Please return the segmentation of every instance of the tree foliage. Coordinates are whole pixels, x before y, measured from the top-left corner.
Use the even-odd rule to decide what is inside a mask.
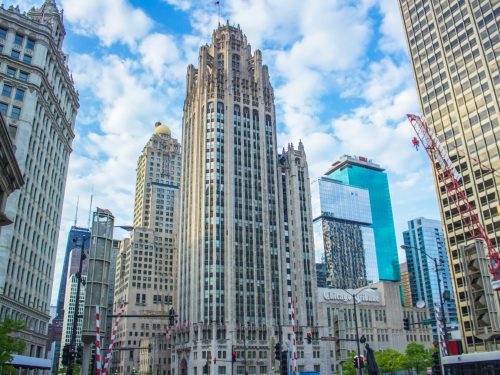
[[[21,330],[25,327],[25,322],[13,320],[7,317],[0,325],[0,374],[8,374],[12,373],[12,367],[4,364],[7,362],[11,361],[13,357],[11,355],[21,353],[25,350],[25,344],[23,340],[19,338],[11,335]]]
[[[399,371],[403,369],[402,363],[404,354],[399,353],[397,350],[389,348],[391,349],[387,349],[375,353],[375,359],[381,373],[385,374],[387,373],[392,375]]]
[[[416,374],[419,374],[425,371],[428,367],[432,366],[432,354],[433,350],[426,350],[424,345],[413,342],[408,344],[406,348],[405,353],[402,358],[402,368],[409,371],[415,370]]]

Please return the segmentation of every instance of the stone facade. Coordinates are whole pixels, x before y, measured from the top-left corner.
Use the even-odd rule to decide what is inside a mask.
[[[213,33],[211,44],[200,47],[198,68],[188,66],[183,123],[183,160],[180,203],[178,312],[180,321],[184,323],[175,333],[174,374],[202,374],[207,363],[212,373],[241,373],[269,374],[278,368],[274,358],[274,345],[280,341],[284,349],[291,340],[290,314],[291,298],[296,301],[296,318],[302,334],[316,325],[315,274],[309,189],[305,155],[302,144],[297,151],[291,147],[283,152],[283,165],[277,152],[274,97],[267,66],[263,65],[261,51],[253,52],[240,28],[226,24],[218,27]],[[300,358],[297,366],[313,366],[314,361]],[[238,360],[231,365],[231,352],[236,351]],[[310,348],[310,359],[318,351]],[[213,356],[219,360],[214,365]]]
[[[418,342],[429,348],[433,347],[432,331],[429,326],[417,325],[410,325],[410,331],[404,331],[403,326],[403,318],[409,317],[411,323],[419,322],[429,318],[428,309],[408,308],[402,306],[399,282],[379,282],[357,290],[346,290],[352,294],[357,294],[356,299],[359,333],[359,337],[365,336],[370,347],[376,351],[391,348],[403,352],[409,342]],[[335,345],[332,341],[331,349],[327,355],[322,356],[322,366],[328,370],[320,373],[331,374],[340,371],[342,361],[351,360],[347,355],[348,352],[357,352],[353,299],[344,289],[318,288],[319,321],[320,325],[328,327],[328,336],[334,336],[340,339]]]
[[[24,188],[11,194],[7,200],[5,212],[15,223],[4,228],[0,237],[0,320],[9,317],[27,321],[27,326],[22,335],[26,344],[25,355],[40,358],[46,357],[45,348],[48,335],[49,310],[57,248],[57,243],[71,146],[74,136],[74,127],[79,101],[67,64],[68,56],[63,53],[62,46],[65,33],[62,17],[53,0],[47,0],[40,9],[34,8],[23,14],[18,7],[0,8],[0,82],[2,93],[0,100],[0,109],[5,116],[15,148],[15,155],[26,183]]]
[[[146,354],[140,349],[142,340],[150,339],[158,350],[159,341],[169,329],[165,317],[156,319],[150,315],[167,314],[170,309],[175,308],[177,259],[177,231],[178,197],[181,163],[180,144],[171,135],[170,129],[160,123],[156,123],[154,132],[138,160],[134,213],[134,227],[130,237],[122,241],[116,263],[115,290],[114,296],[115,308],[122,301],[127,301],[126,314],[146,314],[148,318],[134,317],[124,317],[119,324],[115,347],[128,349],[115,352],[111,372],[127,373],[140,367],[140,360],[144,363]],[[163,374],[170,370],[170,357],[159,360],[152,357],[146,362],[153,366],[156,373]]]

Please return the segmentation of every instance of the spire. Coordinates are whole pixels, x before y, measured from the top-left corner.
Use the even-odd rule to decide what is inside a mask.
[[[76,228],[77,224],[78,213],[79,203],[79,195],[77,198],[76,210],[75,213],[75,218],[74,225]]]
[[[92,208],[93,192],[93,187],[92,185],[92,190],[90,198],[90,203],[88,217],[88,228],[90,231],[91,227],[91,218]]]

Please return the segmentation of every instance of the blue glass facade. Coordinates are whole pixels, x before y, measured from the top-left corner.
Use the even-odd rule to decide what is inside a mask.
[[[441,285],[442,291],[450,291],[450,300],[444,302],[444,308],[447,320],[452,325],[456,325],[457,321],[457,314],[452,287],[449,267],[441,222],[437,220],[433,220],[422,218],[418,218],[408,222],[408,231],[403,232],[404,245],[414,248],[414,249],[406,249],[406,254],[412,299],[415,306],[418,301],[424,301],[426,305],[431,311],[431,316],[434,320],[434,313],[432,308],[434,303],[439,303],[439,292],[434,262],[429,257],[437,259],[439,264],[444,265],[440,271]],[[437,329],[435,325],[433,327],[433,334],[437,337]],[[415,248],[423,251],[414,250]],[[424,252],[430,256],[427,257]]]
[[[373,228],[371,228],[372,220],[368,190],[344,185],[338,181],[325,178],[321,178],[311,183],[311,191],[316,262],[319,270],[326,272],[326,286],[334,288],[357,288],[379,280]],[[318,275],[318,280],[324,279],[324,275]]]
[[[71,251],[76,248],[80,248],[81,244],[82,237],[90,238],[90,232],[87,228],[83,228],[72,226],[68,235],[68,239],[64,257],[63,269],[62,271],[59,290],[58,295],[57,303],[56,314],[57,319],[63,319],[64,302],[65,298],[66,285],[70,263],[69,265],[70,255]],[[86,245],[85,248],[88,249],[89,241],[86,241]],[[72,240],[76,239],[76,245]]]
[[[399,281],[400,277],[398,253],[389,187],[387,175],[383,168],[363,158],[344,156],[338,162],[334,163],[326,177],[340,181],[344,184],[349,186],[367,189],[369,193],[369,203],[371,208],[372,226],[374,233],[379,280]]]

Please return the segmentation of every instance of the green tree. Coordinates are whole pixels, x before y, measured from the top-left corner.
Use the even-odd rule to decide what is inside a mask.
[[[375,352],[375,359],[379,368],[380,372],[386,374],[384,373],[394,374],[398,371],[403,369],[402,361],[403,355],[394,349],[386,349],[386,350]]]
[[[406,348],[405,353],[402,358],[402,368],[409,371],[410,374],[414,370],[417,375],[425,371],[428,367],[432,366],[432,351],[425,349],[424,345],[413,342],[408,344]]]
[[[17,321],[7,318],[0,325],[0,372],[2,375],[12,373],[13,368],[4,363],[11,361],[13,357],[11,355],[21,353],[25,350],[25,344],[23,340],[12,335],[13,334],[22,330],[25,326],[25,322],[21,321]]]

